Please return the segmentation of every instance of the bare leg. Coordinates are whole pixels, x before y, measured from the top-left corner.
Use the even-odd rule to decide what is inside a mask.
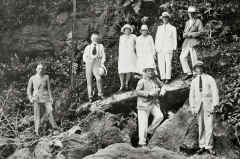
[[[128,89],[130,78],[131,80],[131,73],[127,73],[126,76],[126,84],[125,82],[126,89]]]
[[[50,102],[45,104],[46,112],[50,125],[51,123],[52,128],[56,128],[57,127],[52,113],[52,105]]]
[[[124,80],[125,74],[121,73],[119,75],[120,83],[120,87],[119,91],[123,90],[124,86]]]
[[[34,103],[34,116],[35,130],[36,135],[39,135],[39,131],[40,121],[40,111],[39,104],[38,103]]]

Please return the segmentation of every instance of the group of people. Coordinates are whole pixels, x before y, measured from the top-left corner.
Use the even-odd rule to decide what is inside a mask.
[[[164,119],[164,116],[160,108],[159,96],[164,96],[167,90],[164,86],[171,80],[172,60],[174,52],[177,48],[177,32],[175,27],[169,23],[171,17],[168,12],[163,12],[161,17],[163,24],[158,27],[155,39],[155,42],[149,33],[148,26],[144,24],[141,27],[141,35],[137,37],[133,32],[133,27],[129,24],[125,24],[120,31],[124,34],[120,35],[119,44],[118,70],[120,81],[120,86],[119,91],[129,90],[129,82],[133,73],[137,73],[142,75],[137,85],[136,90],[138,97],[137,105],[138,115],[139,141],[139,146],[146,146],[147,142],[147,134],[151,135]],[[184,39],[180,60],[184,74],[184,79],[192,78],[194,72],[196,76],[192,81],[189,98],[190,107],[193,113],[198,116],[199,122],[199,153],[203,152],[206,150],[210,153],[214,154],[212,141],[213,129],[213,111],[215,106],[218,105],[219,99],[217,86],[215,81],[211,76],[204,73],[203,63],[198,60],[196,52],[194,48],[199,42],[203,26],[201,21],[195,17],[197,11],[194,6],[189,6],[188,11],[189,19],[186,23],[183,35]],[[104,46],[98,42],[99,34],[94,32],[91,36],[91,43],[84,49],[83,60],[86,65],[86,73],[89,102],[93,102],[93,85],[92,87],[93,76],[96,80],[99,99],[103,99],[102,77],[107,74],[107,70],[104,64],[106,59],[106,55],[104,50]],[[40,119],[39,104],[45,104],[46,110],[46,115],[54,128],[56,127],[52,114],[52,98],[48,76],[42,75],[41,70],[43,66],[41,64],[37,66],[37,74],[30,78],[28,86],[28,96],[31,102],[34,103],[35,131],[38,134]],[[187,58],[190,53],[193,69],[190,69]],[[153,117],[152,123],[148,128],[148,118],[151,113]],[[160,80],[156,74],[156,66],[158,66],[160,73]],[[157,59],[157,64],[154,63]]]

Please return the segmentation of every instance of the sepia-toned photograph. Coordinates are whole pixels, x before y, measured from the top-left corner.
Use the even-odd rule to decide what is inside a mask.
[[[0,159],[240,159],[240,0],[0,0]]]

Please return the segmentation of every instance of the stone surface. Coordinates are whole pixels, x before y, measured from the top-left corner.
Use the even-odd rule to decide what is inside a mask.
[[[189,152],[194,153],[198,147],[198,143],[197,139],[198,137],[198,133],[197,120],[193,116],[189,109],[188,100],[181,109],[174,115],[169,119],[168,119],[161,125],[158,128],[151,139],[149,144],[151,148],[152,147],[157,146],[165,148],[172,151],[179,152],[181,147],[185,152],[191,153]],[[214,123],[214,141],[215,149],[217,153],[217,157],[224,158],[232,159],[236,159],[238,155],[237,151],[237,147],[235,147],[231,139],[233,139],[233,135],[231,130],[226,123],[222,122],[217,118],[215,118]],[[197,158],[201,158],[205,159],[204,155]]]
[[[135,148],[125,143],[117,143],[119,144],[114,144],[105,148],[106,149],[100,150],[96,153],[96,154],[85,157],[84,159],[185,159],[186,157],[176,153],[162,148],[156,147],[152,149],[144,148]]]

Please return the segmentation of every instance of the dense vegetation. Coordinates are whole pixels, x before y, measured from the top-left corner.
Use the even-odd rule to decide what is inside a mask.
[[[55,25],[56,16],[63,12],[71,12],[72,4],[70,0],[23,0],[19,1],[13,0],[0,0],[0,42],[1,58],[5,59],[0,65],[0,136],[15,137],[26,139],[25,133],[33,130],[32,116],[33,112],[30,104],[26,97],[26,85],[29,78],[34,72],[36,64],[40,61],[47,65],[47,72],[50,76],[55,102],[55,114],[59,126],[64,130],[68,129],[74,124],[79,122],[85,116],[77,117],[71,110],[67,111],[69,108],[74,109],[86,100],[86,86],[84,76],[84,68],[81,62],[82,51],[87,42],[87,38],[83,39],[78,39],[78,49],[76,55],[80,66],[75,77],[75,85],[74,89],[69,88],[70,83],[72,55],[72,49],[65,45],[60,50],[56,49],[53,56],[23,57],[10,49],[14,47],[14,43],[11,39],[16,31],[28,25],[33,25],[44,26],[50,28]],[[199,0],[192,1],[164,0],[156,0],[157,5],[161,7],[146,23],[150,25],[153,36],[159,23],[158,17],[163,10],[169,11],[172,15],[172,23],[176,26],[178,31],[179,49],[174,57],[174,77],[179,77],[182,71],[180,67],[179,60],[180,48],[182,40],[182,33],[187,17],[186,9],[189,4],[194,4],[200,9],[199,16],[203,21],[205,26],[205,35],[198,49],[204,53],[217,55],[205,60],[207,64],[207,71],[219,80],[219,84],[221,97],[221,103],[216,112],[221,115],[223,120],[227,120],[237,131],[240,126],[240,94],[239,67],[240,57],[238,54],[240,50],[239,40],[240,32],[240,3],[236,0],[229,1],[217,0],[205,1]],[[118,83],[117,70],[117,49],[119,32],[120,28],[124,23],[129,22],[135,25],[137,29],[141,23],[141,19],[145,13],[143,7],[141,12],[136,12],[130,5],[123,6],[123,4],[127,4],[128,0],[123,0],[118,3],[113,0],[116,5],[107,5],[104,11],[97,15],[90,15],[99,17],[103,24],[98,26],[90,25],[89,29],[89,33],[94,30],[108,30],[102,33],[102,40],[107,49],[108,58],[107,67],[109,70],[109,75],[106,79],[105,88],[107,96],[117,90],[117,86],[111,83]],[[60,39],[64,40],[66,36],[62,32]],[[43,132],[44,136],[49,132]],[[134,81],[132,86],[134,88]],[[94,3],[93,1],[88,3]]]

